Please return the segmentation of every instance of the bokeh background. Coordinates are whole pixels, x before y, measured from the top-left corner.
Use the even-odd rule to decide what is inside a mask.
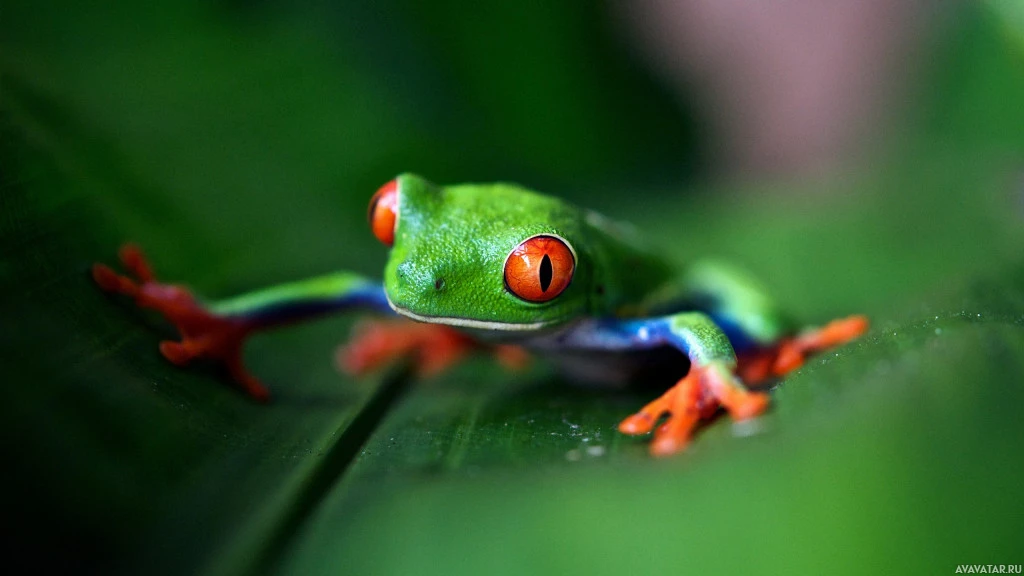
[[[1024,502],[1018,492],[1024,436],[1024,5],[1014,0],[975,2],[787,2],[755,7],[740,1],[488,2],[174,2],[38,3],[4,0],[0,10],[0,345],[5,399],[1,413],[7,561],[15,571],[95,573],[530,573],[955,571],[957,564],[1019,564]],[[164,323],[94,289],[86,273],[93,260],[111,261],[120,242],[134,239],[147,249],[161,275],[215,297],[341,268],[377,276],[386,254],[365,227],[366,201],[379,184],[407,170],[443,183],[508,179],[632,222],[678,262],[708,256],[729,259],[759,274],[782,303],[809,324],[857,311],[871,316],[875,328],[863,341],[809,364],[777,390],[775,409],[752,430],[718,419],[681,458],[655,462],[646,457],[644,441],[617,436],[614,424],[649,399],[650,391],[603,392],[569,387],[543,366],[508,375],[482,358],[430,382],[411,382],[393,370],[355,381],[333,369],[332,352],[353,324],[343,317],[259,337],[248,348],[249,365],[275,390],[276,403],[258,407],[224,385],[214,369],[176,370],[156,355],[156,341],[172,336]]]

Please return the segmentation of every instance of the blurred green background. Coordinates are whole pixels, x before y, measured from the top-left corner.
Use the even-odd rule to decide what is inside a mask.
[[[827,171],[736,172],[722,155],[701,77],[683,91],[643,58],[621,23],[624,3],[270,2],[34,3],[5,0],[0,11],[0,346],[6,395],[1,421],[8,562],[16,572],[135,573],[519,573],[953,571],[962,563],[1021,564],[1024,418],[1024,30],[1014,2],[964,3],[927,16],[928,27],[916,30],[906,75],[884,100],[874,136]],[[760,274],[782,302],[808,323],[862,311],[875,326],[866,339],[807,365],[777,391],[775,409],[751,430],[720,419],[703,431],[689,453],[668,461],[649,460],[643,440],[617,436],[615,424],[649,399],[650,391],[607,392],[569,387],[543,366],[508,375],[481,358],[431,382],[410,382],[399,369],[356,381],[335,372],[331,353],[353,324],[343,317],[256,338],[248,349],[249,365],[275,390],[275,404],[258,407],[222,384],[213,369],[176,370],[157,356],[156,342],[171,335],[166,324],[96,290],[86,275],[92,261],[112,261],[118,244],[131,239],[145,246],[161,275],[216,297],[342,267],[377,276],[386,255],[364,225],[366,201],[379,185],[404,170],[442,182],[512,180],[634,222],[677,260],[709,255],[731,259]]]

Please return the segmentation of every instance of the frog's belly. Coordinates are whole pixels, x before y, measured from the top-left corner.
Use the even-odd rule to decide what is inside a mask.
[[[643,386],[666,387],[686,375],[689,368],[689,361],[685,354],[672,347],[659,347],[645,350],[561,350],[554,352],[536,351],[547,359],[568,378],[582,385],[609,387],[620,387],[632,384]]]

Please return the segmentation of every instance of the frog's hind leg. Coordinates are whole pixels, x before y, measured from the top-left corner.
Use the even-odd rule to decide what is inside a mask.
[[[794,336],[781,339],[777,344],[748,351],[739,355],[737,372],[746,385],[755,386],[771,379],[781,377],[801,367],[809,356],[846,343],[862,335],[868,328],[869,323],[866,317],[861,315],[855,315],[835,320],[822,327],[806,329]]]
[[[803,331],[796,336],[783,341],[778,348],[778,354],[773,364],[772,371],[777,376],[781,376],[800,367],[808,356],[848,342],[860,336],[868,329],[869,323],[865,315],[854,315],[846,318],[835,320],[820,328],[814,328]]]

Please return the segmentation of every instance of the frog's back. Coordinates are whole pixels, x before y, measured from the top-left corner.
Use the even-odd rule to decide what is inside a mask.
[[[582,214],[585,229],[590,237],[587,243],[590,249],[593,269],[590,281],[592,288],[591,313],[595,316],[613,316],[619,318],[643,317],[650,314],[660,298],[659,294],[670,291],[678,275],[676,267],[650,246],[631,225],[611,220],[593,211],[583,209]]]

